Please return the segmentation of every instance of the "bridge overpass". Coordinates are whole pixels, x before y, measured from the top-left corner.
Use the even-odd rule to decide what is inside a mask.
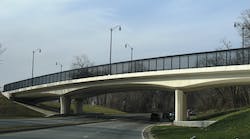
[[[4,85],[4,90],[3,95],[12,100],[23,103],[35,103],[52,99],[56,99],[60,98],[60,114],[69,114],[71,99],[75,100],[76,113],[82,113],[82,104],[83,98],[94,96],[106,93],[110,93],[123,92],[137,90],[175,90],[175,121],[186,121],[186,94],[191,91],[207,88],[222,86],[249,84],[250,78],[250,48],[238,48],[240,49],[235,49],[215,51],[187,54],[152,58],[121,62],[110,65],[101,65],[66,71],[37,77],[16,82]]]

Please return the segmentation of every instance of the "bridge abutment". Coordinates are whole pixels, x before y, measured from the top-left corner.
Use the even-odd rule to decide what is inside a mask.
[[[61,114],[65,115],[70,114],[70,110],[71,98],[68,96],[60,96],[60,114]]]
[[[187,101],[186,94],[181,90],[175,90],[175,121],[186,121],[187,119]]]
[[[75,112],[76,114],[80,114],[83,113],[83,99],[77,98],[79,99],[75,99],[74,108],[75,106]]]

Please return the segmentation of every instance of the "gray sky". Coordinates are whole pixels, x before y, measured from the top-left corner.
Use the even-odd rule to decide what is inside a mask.
[[[220,46],[220,41],[224,38],[231,41],[234,48],[240,47],[241,40],[239,34],[233,27],[233,23],[239,20],[240,13],[249,8],[250,0],[242,0],[238,1],[232,0],[157,0],[93,0],[0,0],[0,42],[7,50],[0,58],[2,61],[0,65],[0,86],[7,83],[25,79],[31,77],[31,65],[32,51],[37,48],[41,48],[43,53],[36,53],[35,76],[46,74],[59,71],[61,67],[54,65],[57,61],[64,65],[63,69],[68,70],[72,61],[74,56],[85,54],[96,64],[106,64],[109,60],[109,40],[110,34],[109,29],[118,24],[122,26],[122,31],[114,31],[113,44],[113,62],[128,60],[130,56],[130,50],[124,48],[124,44],[127,43],[134,47],[136,59],[177,54],[214,50]]]

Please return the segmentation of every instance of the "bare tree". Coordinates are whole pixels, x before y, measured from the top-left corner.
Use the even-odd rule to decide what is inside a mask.
[[[235,23],[235,26],[240,34],[244,39],[244,44],[245,42],[244,46],[246,47],[250,47],[250,9],[248,9],[242,12],[240,17],[240,21]]]
[[[93,62],[91,62],[87,56],[83,54],[84,55],[74,57],[74,59],[71,65],[71,68],[74,69],[88,67],[93,66]]]
[[[219,42],[221,43],[221,47],[220,47],[216,50],[220,50],[231,49],[232,47],[231,41],[230,41],[225,38],[224,38]]]
[[[91,62],[87,56],[88,55],[82,54],[84,55],[76,56],[75,55],[73,62],[72,60],[71,69],[77,69],[89,67],[93,66],[94,64],[95,63]],[[95,103],[99,104],[101,99],[105,99],[106,102],[106,95],[104,96],[96,96],[92,98],[88,98],[88,100],[86,100],[88,103],[93,104],[97,104]],[[88,70],[83,70],[85,69],[79,71],[79,72],[72,75],[73,77],[71,78],[74,78],[74,76],[79,77],[79,76],[83,76],[84,78],[85,74],[90,74]]]

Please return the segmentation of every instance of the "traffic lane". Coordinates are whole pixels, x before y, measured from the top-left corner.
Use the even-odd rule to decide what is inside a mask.
[[[49,139],[53,138],[68,139],[81,139],[85,138],[90,139],[142,139],[141,133],[144,127],[145,127],[150,124],[148,123],[139,122],[119,121],[112,121],[110,122],[106,122],[91,124],[80,125],[74,126],[70,126],[57,128],[53,128],[40,130],[28,131],[24,132],[20,132],[5,134],[0,135],[0,139]]]
[[[0,129],[14,128],[17,127],[27,127],[32,126],[47,125],[64,124],[77,123],[87,121],[92,121],[96,119],[97,118],[87,118],[83,116],[72,116],[67,117],[63,117],[47,118],[29,118],[11,119],[0,119]]]

